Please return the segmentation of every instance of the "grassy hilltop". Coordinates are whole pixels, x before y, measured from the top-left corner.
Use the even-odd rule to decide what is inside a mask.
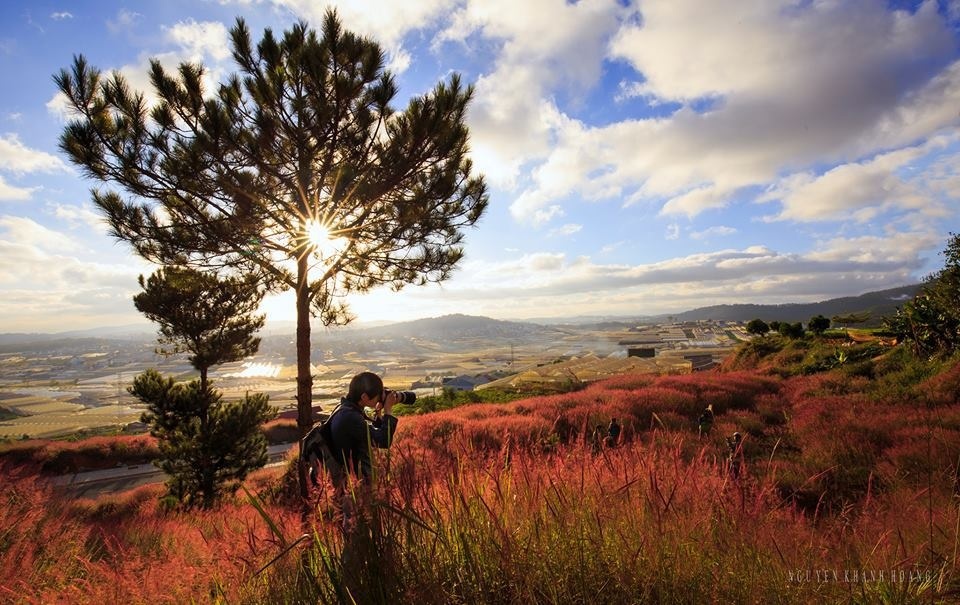
[[[812,337],[796,340],[768,336],[743,345],[718,372],[669,376],[629,375],[598,382],[575,392],[500,403],[479,403],[403,418],[393,450],[379,458],[380,485],[370,535],[346,554],[338,530],[325,516],[329,495],[324,489],[313,492],[317,513],[309,522],[312,534],[298,542],[303,530],[288,484],[291,471],[261,471],[233,501],[211,512],[164,512],[158,504],[158,485],[89,502],[60,499],[30,466],[0,457],[0,592],[6,600],[32,602],[345,602],[342,561],[361,571],[351,582],[358,603],[677,603],[954,602],[960,595],[957,489],[960,454],[960,362],[918,360],[907,348]],[[621,445],[609,449],[592,442],[592,428],[614,417],[625,425]],[[726,438],[736,430],[744,435],[742,474],[736,481],[728,470]],[[698,440],[697,416],[710,403],[717,414],[711,434]]]

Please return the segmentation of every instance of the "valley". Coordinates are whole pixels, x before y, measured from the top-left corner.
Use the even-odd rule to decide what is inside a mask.
[[[370,328],[313,331],[314,409],[334,406],[353,375],[367,369],[382,375],[389,389],[413,390],[422,395],[440,393],[445,388],[467,389],[494,386],[519,390],[532,385],[542,389],[572,381],[587,382],[622,373],[685,373],[709,367],[724,357],[738,341],[750,339],[740,322],[698,322],[647,324],[628,322],[546,325],[456,315]],[[120,338],[78,338],[25,340],[5,343],[0,351],[0,439],[49,438],[80,432],[113,431],[141,432],[146,428],[138,421],[145,407],[126,391],[135,376],[150,367],[184,381],[197,376],[184,355],[165,357],[156,353],[151,334],[143,334]],[[296,385],[295,343],[292,334],[266,332],[256,357],[212,368],[210,377],[227,398],[240,398],[247,392],[265,392],[281,414],[294,416]]]

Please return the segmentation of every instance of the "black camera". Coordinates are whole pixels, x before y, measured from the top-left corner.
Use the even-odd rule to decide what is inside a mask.
[[[392,391],[386,388],[385,392],[385,396],[392,392],[396,393],[397,398],[396,402],[400,404],[411,405],[415,403],[417,396],[415,392],[409,391]]]

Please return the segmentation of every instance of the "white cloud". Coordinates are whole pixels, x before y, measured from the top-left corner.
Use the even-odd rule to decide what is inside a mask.
[[[894,287],[915,282],[914,274],[924,266],[924,256],[941,243],[939,237],[931,232],[910,232],[881,237],[835,238],[821,243],[807,253],[782,253],[761,245],[677,257],[655,262],[633,265],[597,263],[586,257],[568,258],[564,253],[537,253],[501,262],[469,262],[461,270],[468,278],[456,278],[439,286],[411,289],[391,295],[392,304],[417,308],[431,300],[431,312],[468,312],[515,318],[571,315],[589,313],[639,315],[672,312],[712,304],[751,302],[768,304],[813,301]],[[433,307],[433,300],[442,299],[441,307]]]
[[[402,44],[403,38],[412,31],[430,27],[452,10],[460,0],[419,0],[415,2],[404,0],[383,0],[373,3],[350,0],[270,0],[274,6],[289,11],[316,29],[321,28],[327,9],[335,9],[341,22],[346,29],[376,39],[385,50],[387,67],[394,73],[401,73],[410,67],[412,58]],[[248,6],[260,0],[220,0],[220,5],[232,5]]]
[[[583,226],[579,224],[568,223],[550,231],[549,236],[569,236],[581,231]]]
[[[556,0],[535,0],[519,3],[508,0],[470,0],[452,19],[449,27],[438,35],[435,45],[451,42],[467,42],[471,36],[478,35],[503,43],[493,71],[480,77],[476,85],[476,95],[469,116],[476,167],[496,185],[513,188],[523,165],[550,152],[558,114],[551,97],[557,87],[578,99],[599,80],[607,38],[615,31],[623,8],[612,2],[589,0],[573,3]]]
[[[922,250],[935,248],[942,242],[936,234],[929,232],[893,232],[883,237],[875,236],[865,236],[853,238],[833,238],[820,244],[819,248],[813,251],[808,255],[810,259],[819,262],[838,262],[851,261],[857,263],[886,263],[908,265],[917,264],[919,255]]]
[[[58,91],[52,98],[45,103],[46,108],[48,113],[62,123],[65,123],[77,116],[77,114],[70,105],[67,96]]]
[[[15,133],[8,133],[0,137],[0,169],[21,175],[28,173],[42,172],[46,173],[67,171],[68,167],[58,157],[42,151],[31,149],[24,145]]]
[[[14,133],[8,133],[0,137],[0,171],[11,173],[17,176],[35,173],[67,172],[70,170],[64,162],[54,155],[25,146]],[[23,201],[31,199],[34,192],[41,188],[37,186],[29,187],[18,186],[10,183],[0,173],[0,201]]]
[[[947,213],[937,195],[926,185],[923,172],[911,178],[901,174],[901,169],[914,165],[930,153],[936,151],[950,142],[946,137],[939,137],[921,146],[906,148],[883,154],[862,162],[838,165],[818,177],[808,172],[787,176],[757,200],[761,202],[779,201],[782,207],[781,212],[769,220],[791,220],[801,222],[836,220],[851,220],[862,223],[869,222],[881,213],[891,210],[904,210],[923,215],[942,216]]]
[[[153,53],[142,53],[136,63],[128,64],[115,69],[122,75],[132,89],[143,93],[148,105],[152,105],[156,100],[150,78],[150,61],[155,58],[168,73],[175,74],[180,62],[202,63],[205,68],[203,83],[207,94],[213,93],[227,65],[231,60],[228,30],[221,22],[198,22],[191,19],[168,27],[162,27],[164,39],[176,47],[172,51]],[[64,122],[76,116],[65,95],[58,91],[46,104],[47,112]],[[133,23],[143,15],[122,11],[117,22]],[[111,68],[96,66],[106,71]]]
[[[63,20],[75,18],[72,13],[65,11],[58,11],[60,12],[55,12],[50,15],[50,18],[57,20]]]
[[[412,57],[409,52],[399,47],[388,53],[388,63],[385,68],[394,74],[398,74],[407,70],[410,66],[412,62]]]
[[[181,49],[180,55],[190,61],[196,62],[211,58],[216,62],[221,62],[230,58],[230,49],[227,29],[223,23],[217,22],[198,22],[192,19],[188,19],[168,28],[163,28],[168,39],[178,45]]]
[[[66,221],[71,227],[78,228],[84,228],[100,234],[105,235],[109,232],[109,228],[105,218],[93,210],[90,206],[85,204],[80,206],[59,204],[55,204],[52,209],[54,216],[58,219]]]
[[[701,231],[698,231],[690,233],[690,239],[701,240],[706,239],[712,236],[727,236],[737,233],[737,229],[726,226],[713,226]]]
[[[679,239],[680,232],[680,228],[678,224],[674,223],[667,226],[667,230],[665,235],[665,239],[670,240],[675,240]]]
[[[0,216],[0,288],[4,294],[0,298],[0,331],[48,330],[53,331],[68,330],[82,325],[124,323],[138,320],[130,299],[137,288],[136,276],[152,270],[144,261],[126,254],[118,255],[111,263],[101,259],[86,260],[79,256],[85,253],[84,247],[68,234],[51,229],[24,217]]]
[[[61,289],[27,290],[21,289],[6,289],[0,299],[0,332],[59,332],[98,326],[113,326],[140,323],[148,332],[151,327],[135,309],[131,299],[135,292],[133,288],[125,290],[92,286]]]
[[[692,217],[711,209],[723,208],[730,193],[730,190],[711,185],[694,189],[672,198],[665,203],[661,210],[661,215],[672,215],[681,214]]]
[[[115,17],[108,19],[106,23],[108,30],[114,33],[122,33],[127,31],[139,23],[143,18],[142,14],[124,8],[119,11]]]
[[[0,235],[7,246],[24,246],[38,251],[49,252],[73,252],[82,248],[75,240],[63,233],[52,230],[26,217],[5,215],[0,217]]]
[[[918,63],[941,58],[952,50],[954,39],[939,14],[936,2],[925,2],[913,13],[888,11],[884,4],[860,0],[845,2],[819,2],[800,5],[788,0],[749,0],[741,2],[704,4],[695,0],[652,0],[641,3],[642,23],[627,23],[610,44],[614,55],[630,61],[645,76],[645,89],[661,98],[685,100],[718,95],[783,98],[786,87],[791,87],[805,104],[817,95],[833,90],[829,103],[853,101],[842,96],[852,93],[858,101],[866,101],[867,96],[888,97],[897,91],[881,84],[891,76],[910,78],[909,72]],[[846,86],[830,87],[841,82]]]
[[[272,0],[273,4],[290,10],[300,17],[306,19],[315,29],[320,27],[327,8],[335,8],[341,21],[346,28],[361,34],[375,37],[386,47],[397,47],[403,38],[408,32],[428,26],[457,4],[457,0],[420,0],[413,2],[406,0],[379,0],[374,3],[351,0],[327,0],[319,2],[314,0]]]
[[[2,175],[0,175],[0,201],[25,201],[30,199],[34,191],[38,189],[37,187],[29,188],[17,187],[6,182]]]
[[[594,128],[560,113],[534,133],[520,125],[504,129],[497,148],[521,150],[519,162],[542,161],[535,167],[534,180],[518,197],[512,209],[517,220],[529,220],[540,210],[564,199],[612,197],[627,203],[662,204],[662,213],[692,216],[729,205],[744,188],[767,185],[780,175],[833,162],[854,162],[919,142],[960,125],[960,62],[950,64],[955,39],[933,1],[924,2],[915,12],[888,11],[885,4],[865,1],[803,3],[758,1],[706,6],[697,0],[652,0],[640,4],[641,21],[627,21],[610,43],[612,55],[628,62],[646,79],[637,89],[649,99],[686,103],[666,117],[632,119]],[[517,133],[518,145],[511,144],[510,132]],[[546,98],[545,87],[531,89]]]

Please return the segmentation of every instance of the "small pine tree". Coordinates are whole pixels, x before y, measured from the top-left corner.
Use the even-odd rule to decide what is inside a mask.
[[[254,315],[264,294],[253,279],[236,277],[220,278],[212,273],[181,267],[165,267],[139,282],[144,291],[134,297],[135,307],[160,325],[158,342],[172,347],[158,349],[163,354],[190,352],[189,362],[200,372],[200,380],[180,385],[151,369],[136,378],[130,392],[149,406],[142,418],[159,442],[160,458],[156,465],[169,475],[168,493],[187,506],[197,504],[208,509],[225,493],[233,491],[251,470],[262,467],[267,461],[266,441],[259,427],[276,415],[264,394],[249,394],[238,402],[222,403],[220,393],[209,386],[208,371],[212,365],[238,360],[256,353],[261,340],[253,335],[264,325],[264,315]]]
[[[240,360],[256,353],[261,339],[253,335],[263,327],[266,316],[254,314],[265,295],[254,277],[234,277],[220,278],[216,274],[185,267],[169,266],[158,270],[145,280],[141,274],[138,281],[144,290],[133,298],[136,308],[152,321],[159,324],[159,353],[166,355],[190,351],[189,361],[200,373],[200,387],[206,390],[208,369],[213,365]]]
[[[222,402],[220,393],[210,388],[202,388],[199,382],[177,383],[171,378],[165,378],[155,370],[148,370],[136,377],[129,391],[149,407],[141,419],[151,427],[151,434],[159,440],[160,457],[156,465],[169,475],[168,493],[187,506],[212,507],[224,494],[233,492],[251,471],[264,466],[268,460],[266,439],[260,427],[277,413],[268,405],[268,396],[262,393],[248,394],[238,402]]]

